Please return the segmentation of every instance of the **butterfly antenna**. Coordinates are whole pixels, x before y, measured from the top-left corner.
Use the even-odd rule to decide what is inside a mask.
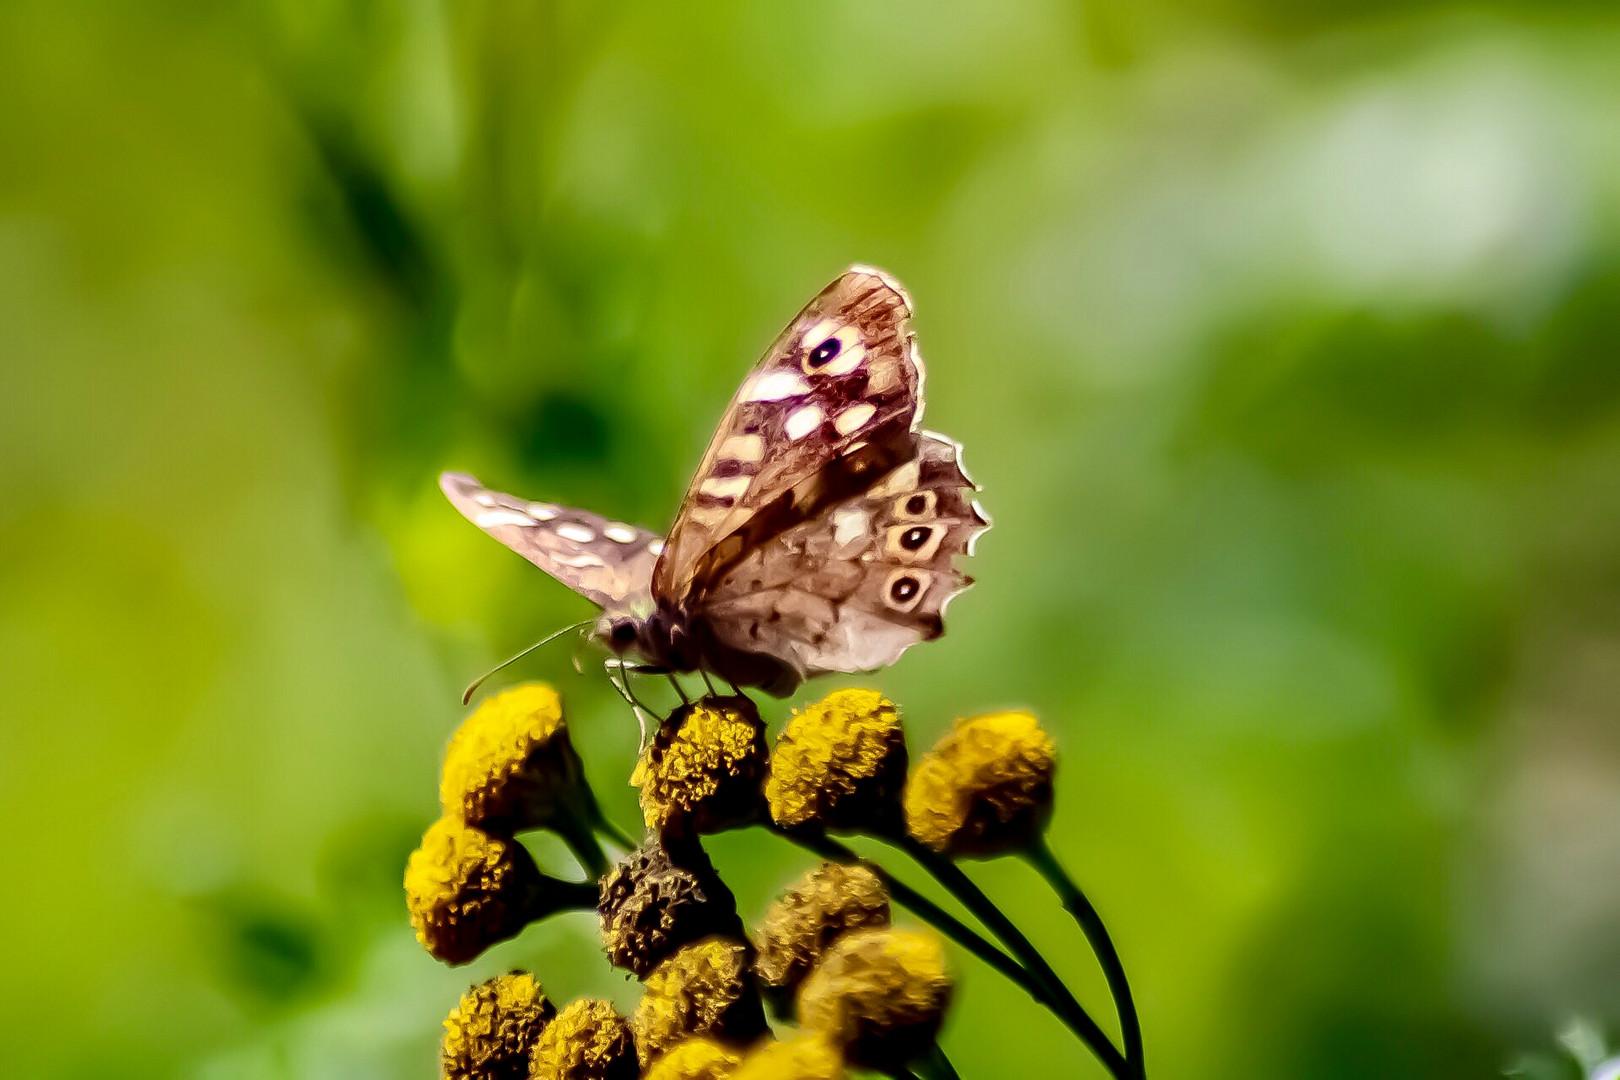
[[[534,651],[567,633],[578,630],[590,625],[595,619],[587,619],[575,624],[564,627],[552,633],[501,663],[472,682],[466,689],[462,697],[462,705],[467,705],[473,695],[484,682],[497,673],[525,657]]]

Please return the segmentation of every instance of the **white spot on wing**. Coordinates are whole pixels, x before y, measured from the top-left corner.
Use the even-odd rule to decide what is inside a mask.
[[[492,493],[484,491],[475,493],[472,497],[474,502],[485,507],[491,507],[495,505],[496,501]]]
[[[855,508],[836,511],[833,518],[835,529],[834,538],[835,544],[843,547],[868,534],[870,527],[870,517],[865,511]]]
[[[656,557],[662,554],[665,546],[664,541],[660,540],[655,540],[648,546],[648,550]]]
[[[505,509],[494,509],[480,512],[475,519],[475,524],[481,528],[490,528],[503,525],[511,525],[529,527],[537,523],[529,517],[519,512]]]
[[[881,499],[903,492],[908,492],[915,489],[920,479],[920,464],[914,460],[897,468],[870,490],[869,497]]]
[[[743,476],[734,477],[711,477],[705,480],[699,487],[700,492],[719,498],[734,498],[739,497],[747,491],[752,481],[751,477]]]
[[[849,435],[865,426],[873,416],[876,410],[874,406],[868,403],[861,403],[848,407],[835,418],[835,427],[841,435]]]
[[[810,327],[801,338],[801,347],[808,351],[813,349],[838,331],[841,324],[835,319],[825,318]]]
[[[632,527],[620,522],[612,522],[604,528],[603,533],[607,538],[621,544],[627,544],[633,542],[636,537],[636,532]]]
[[[764,440],[759,434],[743,434],[730,437],[721,446],[717,456],[721,460],[730,460],[748,463],[760,462],[764,454]]]
[[[555,532],[558,536],[568,540],[580,543],[589,543],[595,539],[595,533],[591,528],[577,523],[568,522],[557,527]]]
[[[538,503],[530,503],[527,509],[530,515],[539,521],[549,521],[558,516],[558,508],[550,504]]]
[[[770,401],[808,393],[809,387],[800,375],[791,371],[778,370],[758,375],[745,384],[738,399],[745,402]]]
[[[797,440],[818,429],[823,421],[824,415],[820,407],[809,405],[798,409],[789,416],[784,426],[786,434],[790,439]]]

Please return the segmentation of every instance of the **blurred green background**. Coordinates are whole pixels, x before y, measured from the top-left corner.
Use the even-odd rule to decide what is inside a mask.
[[[1053,842],[1108,916],[1137,986],[1154,1073],[1165,1078],[1493,1076],[1578,1014],[1615,1019],[1620,972],[1620,14],[1604,3],[1358,4],[1272,0],[622,5],[506,1],[85,4],[12,0],[0,9],[0,649],[0,804],[8,820],[1,1018],[10,1076],[378,1078],[432,1076],[439,1021],[469,981],[515,964],[535,969],[554,997],[636,992],[597,957],[590,917],[548,922],[458,972],[436,966],[411,939],[399,886],[403,859],[436,810],[436,767],[471,675],[589,608],[462,521],[435,488],[440,468],[466,468],[500,487],[665,527],[725,400],[780,325],[848,262],[882,265],[909,286],[930,374],[927,424],[961,439],[994,518],[946,637],[869,680],[903,704],[920,747],[961,713],[1020,703],[1040,711],[1063,751]],[[963,994],[943,1042],[966,1078],[1102,1074],[1054,1021],[965,957]],[[635,728],[592,664],[578,676],[559,644],[520,670],[561,687],[595,784],[618,820],[633,823]],[[1106,999],[1079,937],[1021,865],[973,867],[1102,1013]],[[805,861],[779,843],[740,833],[712,845],[751,918]]]

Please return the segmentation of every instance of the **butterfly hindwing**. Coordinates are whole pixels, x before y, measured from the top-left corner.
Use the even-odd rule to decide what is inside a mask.
[[[911,644],[940,636],[946,604],[972,581],[954,568],[955,558],[970,554],[973,542],[990,524],[973,497],[976,487],[961,469],[959,447],[948,438],[926,433],[918,438],[916,456],[881,478],[866,491],[829,506],[820,513],[749,551],[695,600],[694,614],[727,649],[775,656],[795,668],[802,679],[828,672],[857,672],[889,665]]]
[[[656,533],[586,511],[527,500],[485,488],[467,474],[447,473],[441,476],[441,489],[460,512],[487,533],[593,603],[606,609],[649,608],[652,571],[664,543]]]
[[[911,307],[903,288],[880,271],[854,266],[814,298],[785,329],[732,399],[687,493],[654,576],[654,594],[680,607],[688,594],[748,550],[841,499],[855,493],[906,460],[913,451],[924,375],[910,329]]]

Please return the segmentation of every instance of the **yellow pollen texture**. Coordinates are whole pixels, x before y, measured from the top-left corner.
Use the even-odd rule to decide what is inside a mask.
[[[711,831],[757,810],[758,781],[766,762],[762,725],[756,716],[737,708],[700,703],[674,715],[677,722],[661,731],[635,768],[630,782],[640,790],[640,802],[647,827],[662,830],[677,816],[692,816],[700,831]]]
[[[782,730],[772,755],[766,796],[773,819],[785,828],[799,828],[817,822],[830,827],[869,825],[883,814],[883,803],[890,802],[904,778],[906,754],[903,730],[895,705],[875,690],[852,688],[835,691],[822,701],[797,711]]]
[[[442,1044],[443,1075],[456,1080],[490,1077],[517,1080],[527,1075],[529,1052],[554,1009],[531,974],[516,972],[496,977],[468,991],[444,1021],[445,1033]]]
[[[685,1040],[662,1055],[643,1075],[643,1080],[725,1080],[733,1074],[741,1059],[739,1055],[718,1042],[703,1038],[694,1038]]]
[[[1032,714],[1014,710],[960,720],[916,766],[904,792],[906,826],[913,837],[934,850],[954,855],[989,855],[1026,845],[1043,828],[1051,808],[1056,746]]]
[[[485,827],[535,825],[552,812],[550,801],[557,791],[580,783],[577,758],[568,740],[559,696],[549,685],[534,683],[512,688],[483,701],[454,734],[448,746],[441,776],[441,802],[445,813]]]
[[[639,1070],[629,1023],[608,1001],[597,999],[579,999],[566,1006],[546,1027],[532,1049],[530,1077],[534,1080],[633,1080]]]

